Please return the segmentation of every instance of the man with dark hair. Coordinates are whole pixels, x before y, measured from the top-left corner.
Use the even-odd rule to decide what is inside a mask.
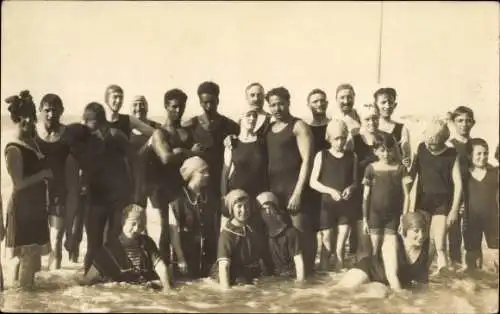
[[[300,236],[304,251],[304,261],[306,274],[312,272],[314,265],[316,236],[311,224],[309,197],[310,191],[307,184],[310,173],[313,142],[311,132],[306,123],[290,114],[290,93],[285,87],[277,87],[269,91],[266,95],[266,99],[269,105],[270,111],[275,120],[272,124],[266,138],[268,154],[268,165],[270,189],[278,198],[279,202],[287,208],[287,215],[294,227],[301,231]]]
[[[162,257],[167,263],[169,261],[170,253],[168,210],[168,205],[181,191],[183,184],[183,180],[179,173],[179,169],[185,159],[203,153],[203,148],[201,144],[196,143],[189,129],[181,126],[181,120],[185,110],[187,100],[187,96],[181,89],[171,89],[165,93],[164,100],[164,104],[166,112],[166,118],[164,123],[153,134],[143,155],[145,162],[145,182],[140,186],[145,187],[141,194],[150,197],[152,206],[159,210],[161,219],[161,230],[159,244],[160,253]]]
[[[229,135],[239,135],[239,125],[232,120],[218,112],[219,98],[219,86],[213,82],[204,82],[198,86],[197,92],[201,106],[203,110],[203,114],[192,118],[185,123],[185,126],[190,129],[194,137],[195,142],[200,143],[203,148],[203,150],[200,156],[206,161],[209,166],[211,185],[214,189],[214,193],[220,197],[220,185],[223,161],[224,147],[223,143],[225,138]]]

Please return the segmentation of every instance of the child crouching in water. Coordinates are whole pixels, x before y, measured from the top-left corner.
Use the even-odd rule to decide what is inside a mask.
[[[251,284],[253,280],[261,275],[262,271],[262,246],[263,240],[260,234],[256,232],[247,224],[250,216],[250,201],[249,196],[244,190],[236,189],[229,192],[225,197],[225,202],[231,218],[225,223],[220,234],[218,242],[217,262],[214,265],[212,276],[217,278],[223,289],[227,289],[241,279],[247,284]]]
[[[448,127],[444,121],[437,119],[433,119],[428,125],[424,132],[424,142],[419,144],[413,164],[410,173],[414,181],[418,174],[417,199],[416,197],[415,208],[421,208],[426,211],[432,216],[430,228],[430,238],[437,254],[437,274],[448,267],[448,255],[446,251],[446,241],[448,228],[456,222],[458,218],[459,209],[462,192],[462,181],[457,151],[453,148],[447,147],[446,142],[450,135]]]
[[[155,280],[160,280],[163,286],[163,290],[169,290],[171,287],[170,277],[165,262],[161,259],[159,251],[154,241],[148,236],[143,234],[146,223],[145,210],[141,207],[137,205],[129,205],[123,210],[122,225],[122,231],[119,237],[109,239],[107,243],[95,253],[90,268],[79,282],[82,285],[89,285],[104,281],[123,282],[135,284],[143,284]]]
[[[372,247],[372,255],[377,255],[382,247],[384,259],[388,258],[395,259],[396,255],[396,237],[400,223],[401,215],[407,212],[409,203],[408,197],[411,180],[406,168],[396,158],[396,142],[390,137],[384,137],[376,135],[373,145],[374,153],[379,159],[366,167],[363,182],[364,187],[363,192],[363,222],[365,233],[370,235]]]
[[[477,268],[482,268],[482,244],[483,232],[486,239],[488,249],[492,251],[494,259],[494,268],[498,273],[499,245],[499,207],[498,203],[499,195],[499,174],[498,167],[494,167],[488,164],[489,149],[487,142],[480,138],[469,139],[468,148],[468,153],[470,161],[469,176],[466,186],[466,192],[468,196],[466,206],[467,215],[466,224],[464,232],[464,239],[466,251],[466,262],[468,270],[473,270]]]
[[[286,224],[282,216],[277,198],[272,192],[263,192],[257,196],[257,202],[260,208],[262,218],[266,227],[268,239],[268,243],[274,268],[274,274],[280,276],[288,276],[295,273],[296,279],[299,282],[304,280],[304,265],[301,246],[300,247],[299,232],[295,227]]]

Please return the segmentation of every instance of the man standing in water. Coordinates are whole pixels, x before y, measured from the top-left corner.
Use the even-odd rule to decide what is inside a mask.
[[[146,194],[151,197],[152,206],[159,209],[161,220],[161,230],[159,244],[160,254],[165,261],[169,261],[170,257],[169,224],[169,203],[181,193],[184,182],[179,172],[180,167],[187,158],[200,154],[205,150],[202,146],[194,141],[191,131],[187,128],[181,126],[181,120],[185,110],[187,100],[187,96],[181,89],[173,89],[166,92],[164,98],[164,103],[167,115],[164,124],[154,132],[149,144],[148,152],[143,156],[146,160],[146,182],[140,186],[150,186]]]
[[[313,269],[315,256],[314,245],[316,237],[312,229],[309,204],[309,196],[310,192],[307,186],[308,178],[310,174],[313,139],[309,128],[306,123],[290,114],[290,93],[285,87],[280,87],[269,90],[266,97],[271,113],[275,120],[271,125],[266,137],[268,154],[268,165],[270,185],[270,191],[276,195],[281,204],[286,204],[289,218],[294,227],[301,231],[301,240],[304,251],[304,261],[306,273],[310,274]]]
[[[195,142],[200,143],[204,149],[200,156],[209,166],[210,178],[215,195],[220,197],[220,186],[223,161],[224,147],[223,143],[225,138],[229,135],[239,135],[239,126],[237,123],[218,112],[220,88],[216,83],[208,81],[199,85],[197,92],[201,106],[204,112],[203,114],[192,118],[186,122],[185,126],[190,129],[194,137]]]

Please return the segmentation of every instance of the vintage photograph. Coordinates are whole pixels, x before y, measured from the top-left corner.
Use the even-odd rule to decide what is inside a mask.
[[[3,1],[1,16],[1,121],[0,312],[257,313],[498,313],[499,267],[499,180],[500,8],[498,2],[268,1]]]

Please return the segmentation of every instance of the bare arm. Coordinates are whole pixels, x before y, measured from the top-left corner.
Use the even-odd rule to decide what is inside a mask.
[[[181,243],[178,224],[175,215],[174,216],[172,205],[169,205],[169,232],[172,246],[178,260],[178,264],[182,264],[186,263]]]
[[[314,160],[310,178],[309,183],[311,188],[321,193],[328,194],[337,193],[341,194],[341,191],[337,191],[337,190],[324,185],[318,180],[321,168],[322,162],[322,153],[318,152],[315,157]]]
[[[398,291],[402,289],[400,281],[397,275],[398,271],[397,251],[398,249],[396,241],[397,241],[395,235],[389,239],[383,241],[385,242],[388,241],[382,245],[382,258],[384,265],[386,276],[390,286],[392,290]]]
[[[402,134],[400,144],[402,155],[403,162],[404,160],[408,160],[408,165],[410,164],[411,158],[412,157],[410,141],[410,137],[408,129],[404,126],[403,126],[402,130]]]
[[[221,185],[220,187],[221,195],[224,196],[228,193],[228,189],[227,187],[232,165],[231,158],[232,160],[232,152],[230,147],[225,147],[224,154],[224,161],[222,169],[221,180]]]
[[[454,186],[453,199],[451,211],[458,212],[460,204],[462,193],[462,180],[460,172],[460,169],[459,158],[457,157],[454,163],[452,171],[452,179]]]
[[[172,287],[171,283],[170,276],[167,265],[165,264],[163,260],[159,259],[161,260],[158,260],[154,268],[156,273],[160,279],[161,282],[164,290],[168,290]]]
[[[140,131],[141,133],[145,135],[150,136],[152,135],[155,129],[137,118],[133,116],[129,116],[130,118],[130,124],[132,128],[132,129],[136,129]]]
[[[307,125],[302,121],[300,120],[295,123],[294,130],[294,134],[296,135],[298,148],[302,161],[299,174],[298,179],[295,186],[293,194],[300,195],[304,189],[309,175],[311,165],[312,145],[312,137],[311,132]]]
[[[179,151],[179,152],[175,153],[168,143],[163,132],[157,129],[153,134],[151,140],[151,145],[154,152],[159,158],[162,163],[165,164],[174,162],[178,161],[183,158],[183,153]]]
[[[363,217],[366,221],[367,220],[369,213],[369,206],[370,202],[371,188],[369,185],[365,185],[363,189],[363,200],[362,207]]]

